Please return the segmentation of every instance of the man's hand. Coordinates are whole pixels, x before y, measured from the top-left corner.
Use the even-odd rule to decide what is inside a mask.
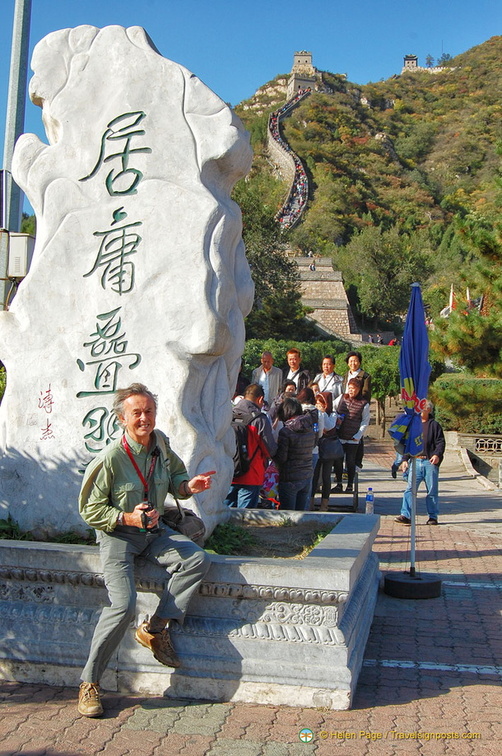
[[[432,455],[430,459],[429,458],[430,463],[434,465],[438,465],[440,460],[438,455]]]
[[[123,514],[123,523],[124,525],[137,527],[143,529],[142,515],[145,513],[148,519],[147,529],[151,529],[157,527],[159,519],[159,514],[155,509],[151,509],[148,502],[142,502],[136,506],[132,512]]]
[[[408,469],[409,465],[408,461],[402,461],[401,466],[402,466],[402,470],[404,473]]]
[[[186,483],[187,490],[190,494],[199,493],[210,488],[212,481],[212,477],[217,471],[208,471],[210,472],[203,473],[196,476]]]

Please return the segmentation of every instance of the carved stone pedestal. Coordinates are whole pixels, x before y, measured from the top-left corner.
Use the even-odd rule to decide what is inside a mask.
[[[176,671],[163,667],[127,633],[101,682],[105,689],[157,694],[173,697],[348,709],[351,704],[374,611],[379,578],[377,559],[371,548],[378,529],[379,518],[373,515],[300,513],[290,512],[289,519],[313,518],[323,524],[333,523],[333,530],[304,560],[216,556],[197,597],[192,602],[184,627],[176,626],[171,637],[183,665]],[[0,624],[2,641],[0,649],[0,672],[3,679],[57,684],[78,685],[99,611],[107,600],[99,565],[98,551],[94,547],[5,541],[1,542]],[[155,593],[160,587],[165,573],[153,565],[141,566],[138,572],[138,621],[155,610],[157,599]],[[284,518],[284,513],[234,512],[231,517]]]

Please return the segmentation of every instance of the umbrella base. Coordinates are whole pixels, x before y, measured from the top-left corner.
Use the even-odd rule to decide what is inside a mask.
[[[410,572],[403,572],[401,573],[388,573],[384,579],[384,592],[388,595],[398,598],[407,599],[425,599],[436,598],[441,595],[441,579],[435,575],[426,573],[421,573],[411,577]]]

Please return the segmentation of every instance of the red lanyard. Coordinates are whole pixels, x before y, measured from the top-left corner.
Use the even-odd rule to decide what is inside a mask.
[[[121,440],[122,445],[134,467],[144,487],[144,498],[147,502],[149,498],[149,482],[153,474],[157,458],[159,455],[159,451],[156,446],[152,453],[152,459],[146,480],[139,468],[133,456],[125,435],[124,433]]]

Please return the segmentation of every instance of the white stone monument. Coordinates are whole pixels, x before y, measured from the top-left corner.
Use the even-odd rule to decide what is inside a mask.
[[[142,28],[82,26],[50,33],[34,48],[30,92],[32,101],[41,106],[49,146],[32,134],[22,135],[16,146],[12,172],[37,213],[37,238],[32,266],[9,311],[0,313],[0,357],[7,369],[7,389],[0,411],[0,518],[10,514],[21,526],[38,534],[86,529],[76,510],[82,469],[90,459],[121,432],[110,410],[115,389],[139,380],[159,396],[158,427],[166,432],[191,473],[217,469],[213,488],[190,502],[212,528],[220,518],[232,473],[231,399],[244,344],[244,318],[251,308],[254,290],[242,243],[240,209],[229,197],[234,183],[248,172],[252,158],[247,134],[233,112],[191,72],[160,55]]]

